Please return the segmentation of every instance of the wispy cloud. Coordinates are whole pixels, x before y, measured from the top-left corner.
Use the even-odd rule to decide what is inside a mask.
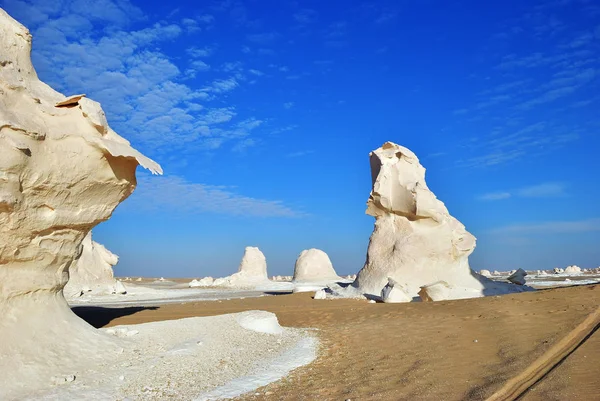
[[[591,218],[589,219],[574,221],[553,221],[534,223],[514,224],[490,230],[489,233],[496,234],[516,234],[520,235],[531,234],[541,235],[546,234],[570,234],[579,233],[600,231],[600,218]]]
[[[488,193],[480,196],[478,199],[480,200],[489,201],[502,200],[510,198],[512,196],[510,192],[491,192],[493,193]]]
[[[318,19],[318,15],[317,11],[310,9],[303,9],[293,14],[293,16],[294,20],[300,24],[304,25],[311,24],[315,23]]]
[[[209,185],[190,182],[179,176],[172,176],[152,177],[144,174],[139,177],[139,186],[124,206],[129,208],[131,213],[142,211],[156,211],[167,212],[184,215],[195,213],[212,213],[228,215],[252,217],[272,217],[295,218],[305,216],[303,212],[295,210],[280,201],[255,198],[249,197],[235,193],[231,187]]]
[[[560,197],[566,195],[565,189],[565,185],[561,183],[544,183],[530,186],[508,191],[501,191],[488,193],[478,197],[479,200],[488,201],[506,200],[512,197],[529,198],[541,198]]]
[[[305,156],[314,153],[314,150],[307,150],[303,151],[298,151],[290,153],[289,152],[286,156],[290,158],[293,158]]]
[[[268,45],[272,43],[280,37],[279,33],[273,32],[264,32],[266,33],[248,34],[246,37],[248,41],[261,45]]]
[[[283,107],[286,109],[290,109],[294,106],[294,102],[287,102],[283,104]]]
[[[249,130],[243,131],[233,119],[225,121],[213,118],[222,111],[209,103],[240,86],[243,77],[240,71],[219,77],[218,71],[211,75],[211,82],[202,82],[200,73],[211,68],[204,59],[214,54],[215,46],[188,48],[186,52],[191,60],[171,58],[163,49],[170,46],[184,34],[208,27],[216,19],[210,14],[180,17],[176,23],[160,22],[153,23],[142,11],[126,0],[105,0],[93,2],[81,0],[50,3],[40,0],[11,0],[10,12],[30,28],[35,38],[35,45],[31,56],[41,78],[65,94],[86,93],[92,98],[101,102],[111,126],[150,154],[163,153],[182,148],[213,148],[229,141],[248,143]],[[144,29],[138,28],[141,22],[147,25]],[[172,12],[169,20],[180,14]]]

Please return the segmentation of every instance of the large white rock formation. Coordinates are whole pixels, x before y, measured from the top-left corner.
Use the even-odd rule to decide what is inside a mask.
[[[575,274],[575,275],[583,273],[580,267],[575,265],[571,265],[573,266],[568,266],[564,271],[565,274]]]
[[[88,292],[100,294],[110,294],[117,293],[117,286],[119,283],[114,277],[113,268],[118,262],[118,256],[109,251],[103,245],[92,240],[92,232],[90,231],[84,239],[82,243],[82,249],[81,254],[73,263],[69,269],[69,280],[63,290],[65,297],[70,298],[77,297]],[[119,288],[119,292],[124,291]],[[120,287],[124,286],[120,283]]]
[[[294,274],[292,280],[299,283],[306,282],[334,282],[342,279],[336,273],[328,256],[324,251],[318,249],[312,248],[313,249],[303,250],[298,257],[295,264]]]
[[[229,276],[222,278],[218,278],[214,280],[213,285],[218,286],[227,286],[245,288],[250,288],[270,283],[267,273],[267,267],[266,258],[259,248],[250,246],[245,248],[244,254],[238,269],[238,272]]]
[[[127,141],[110,129],[99,103],[85,97],[67,98],[39,80],[30,60],[31,36],[28,30],[0,9],[0,317],[0,399],[16,398],[20,387],[32,391],[40,381],[49,383],[51,371],[67,363],[75,372],[82,360],[92,361],[104,352],[118,352],[118,344],[74,315],[66,303],[62,290],[67,282],[69,268],[80,251],[81,243],[92,227],[109,218],[117,205],[132,193],[136,184],[135,171],[138,163],[157,173],[161,172],[160,166],[133,149]]]
[[[366,262],[352,286],[360,293],[378,296],[390,277],[405,289],[410,297],[416,298],[422,286],[442,281],[448,284],[448,291],[443,292],[448,299],[466,298],[517,291],[521,291],[523,287],[505,283],[497,283],[471,271],[467,258],[474,250],[476,240],[459,221],[450,215],[446,207],[429,189],[425,181],[425,171],[415,154],[408,149],[388,141],[380,148],[370,153],[373,186],[367,205],[367,214],[376,218],[375,227],[370,240]]]

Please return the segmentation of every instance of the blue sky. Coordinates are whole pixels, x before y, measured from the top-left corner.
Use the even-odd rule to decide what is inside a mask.
[[[356,273],[362,266],[374,219],[363,213],[371,186],[368,153],[389,140],[413,149],[427,169],[427,184],[479,240],[470,262],[473,269],[551,268],[571,264],[594,268],[600,265],[600,157],[600,4],[592,0],[470,1],[298,1],[236,0],[155,2],[135,0],[0,0],[0,5],[33,32],[33,61],[41,79],[65,94],[85,93],[102,104],[112,128],[162,165],[166,175],[156,178],[139,169],[139,187],[108,221],[94,229],[95,239],[119,255],[118,275],[175,276],[224,276],[236,270],[246,245],[259,246],[267,257],[270,274],[292,274],[294,260],[303,249],[317,247],[327,251],[339,273]]]

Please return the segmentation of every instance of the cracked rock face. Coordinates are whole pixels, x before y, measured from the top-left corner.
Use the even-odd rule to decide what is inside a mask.
[[[475,248],[476,240],[459,221],[450,215],[446,207],[429,189],[425,181],[425,170],[414,153],[410,149],[388,142],[370,154],[370,159],[373,184],[366,213],[376,218],[375,227],[370,239],[366,262],[353,284],[362,294],[379,295],[390,277],[405,289],[409,297],[417,297],[421,287],[441,281],[448,283],[448,298],[466,298],[498,293],[518,291],[503,283],[495,283],[472,271],[469,266],[468,258]]]
[[[85,97],[67,98],[39,80],[30,60],[31,36],[29,31],[0,8],[0,317],[0,338],[0,371],[8,372],[2,379],[10,382],[12,375],[24,374],[17,368],[25,366],[18,360],[27,359],[28,352],[39,352],[34,359],[40,362],[51,349],[46,365],[50,366],[61,357],[67,358],[71,355],[70,346],[86,341],[84,333],[95,334],[93,329],[70,312],[62,294],[73,261],[80,253],[82,240],[94,226],[110,217],[115,207],[132,193],[136,184],[135,171],[138,163],[156,173],[161,173],[160,166],[131,147],[127,141],[110,129],[99,103]],[[27,367],[28,374],[35,371],[37,365]]]

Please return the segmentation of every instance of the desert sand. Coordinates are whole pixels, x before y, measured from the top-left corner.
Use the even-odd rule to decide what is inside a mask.
[[[282,327],[315,328],[320,342],[319,356],[314,363],[298,369],[284,379],[252,392],[240,399],[251,400],[484,400],[563,337],[596,309],[600,299],[600,285],[588,285],[473,299],[427,303],[384,304],[352,299],[313,300],[310,293],[303,293],[255,298],[164,305],[156,308],[133,308],[117,309],[86,307],[74,308],[76,313],[98,328],[176,319],[197,316],[211,316],[250,310],[265,310],[276,314]],[[600,384],[597,380],[600,370],[600,336],[597,332],[524,395],[523,400],[591,400],[600,397]]]

